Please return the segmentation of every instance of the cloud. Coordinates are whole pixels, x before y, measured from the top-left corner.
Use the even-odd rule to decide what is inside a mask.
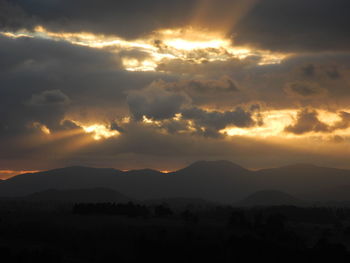
[[[234,126],[244,128],[251,127],[258,124],[256,122],[253,118],[253,114],[251,111],[247,111],[240,107],[236,107],[234,110],[230,111],[221,112],[215,111],[207,111],[199,108],[195,108],[186,109],[182,111],[182,117],[187,120],[192,120],[196,129],[198,133],[211,137],[215,137],[219,136],[219,131],[229,126]]]
[[[70,100],[68,96],[64,94],[61,90],[56,89],[54,90],[46,90],[39,94],[33,94],[29,102],[30,105],[38,106],[47,105],[62,105],[70,103]]]
[[[228,93],[237,91],[235,84],[231,79],[224,78],[217,81],[192,80],[168,83],[163,81],[157,81],[142,90],[130,92],[127,99],[130,111],[135,121],[142,121],[144,117],[156,121],[161,121],[157,125],[172,133],[195,130],[195,134],[198,134],[213,137],[221,136],[219,131],[229,126],[244,127],[250,127],[258,123],[252,118],[260,111],[260,105],[252,105],[248,111],[240,107],[236,107],[232,110],[224,111],[206,110],[199,107],[193,103],[191,93],[194,89],[200,95],[202,88],[204,93],[208,92],[210,97],[213,94],[220,92]],[[177,120],[173,120],[178,113],[181,118]],[[183,121],[192,121],[192,126],[190,124]]]
[[[224,75],[228,75],[233,72],[245,70],[256,66],[260,61],[261,57],[248,57],[244,59],[233,58],[222,61],[218,60],[212,61],[203,61],[200,63],[189,60],[177,59],[163,59],[156,69],[159,71],[178,74],[193,75],[211,76]]]
[[[229,77],[225,76],[218,80],[194,80],[196,79],[191,80],[186,83],[189,88],[194,90],[199,93],[202,92],[208,93],[227,92],[235,92],[239,90],[236,83]]]
[[[295,123],[286,127],[285,130],[287,132],[299,135],[311,132],[320,133],[332,133],[333,131],[346,129],[350,127],[350,113],[342,111],[337,114],[341,119],[333,124],[327,124],[319,120],[318,115],[319,115],[317,111],[308,109],[304,109],[299,112],[297,117]]]
[[[219,101],[222,105],[227,104],[223,102],[223,100],[237,96],[238,98],[240,95],[240,88],[236,81],[230,76],[225,75],[223,76],[210,78],[204,77],[191,77],[187,79],[183,79],[175,81],[158,81],[158,85],[162,86],[162,88],[171,92],[179,93],[184,93],[190,97],[193,104],[198,105],[202,105],[207,106],[215,104]]]
[[[4,30],[16,30],[24,28],[32,29],[37,21],[22,9],[20,5],[5,0],[1,0],[0,3],[0,28]]]
[[[285,88],[284,89],[284,90],[288,95],[292,97],[307,98],[317,98],[321,96],[323,96],[327,94],[327,90],[323,88],[319,87],[317,83],[315,83],[304,81],[297,81],[295,82],[287,83]]]
[[[302,66],[301,69],[303,75],[307,77],[313,77],[315,74],[315,65],[311,64],[307,64],[309,65]]]
[[[340,116],[341,120],[337,121],[332,127],[333,130],[346,129],[350,127],[350,113],[344,111],[340,111],[342,112],[339,112],[339,118]]]
[[[331,61],[328,61],[328,63],[320,63],[315,61],[314,63],[311,63],[304,66],[301,66],[300,70],[301,72],[301,76],[306,78],[310,80],[311,79],[316,80],[321,78],[322,80],[327,79],[335,81],[340,79],[342,76],[341,68],[340,68],[342,63],[337,64]]]
[[[348,1],[342,0],[268,0],[260,1],[248,12],[237,14],[240,9],[228,8],[233,3],[243,3],[251,1],[220,0],[214,1],[133,0],[129,1],[58,0],[0,0],[0,30],[33,29],[37,24],[55,32],[90,32],[127,38],[142,38],[157,29],[184,27],[192,24],[215,29],[228,17],[227,27],[221,27],[236,45],[247,45],[271,50],[292,53],[280,63],[260,66],[262,56],[258,53],[243,59],[230,58],[226,61],[207,59],[208,51],[220,57],[222,49],[188,52],[185,59],[163,59],[156,72],[125,72],[122,60],[148,61],[150,54],[134,48],[121,48],[119,54],[110,48],[91,48],[62,41],[24,37],[13,39],[0,35],[0,164],[35,166],[41,169],[44,162],[47,168],[76,164],[111,166],[126,165],[126,169],[136,165],[156,167],[162,159],[165,165],[176,163],[177,167],[198,159],[228,159],[252,166],[277,165],[299,161],[331,161],[345,164],[349,141],[344,131],[336,133],[349,127],[350,117],[347,111],[349,100],[350,67],[348,21]],[[243,135],[226,136],[220,132],[226,128],[240,128],[245,131],[259,130],[265,116],[258,105],[264,105],[263,111],[293,110],[308,106],[309,110],[301,110],[294,122],[284,132],[306,136],[285,136],[289,138],[249,138]],[[91,142],[91,134],[86,134],[72,119],[84,124],[109,123],[109,128],[121,132],[118,137]],[[308,141],[309,132],[312,137],[333,138],[322,142],[327,146],[319,152],[311,152],[319,146]],[[339,120],[330,123],[322,118],[321,113],[326,108],[338,113]],[[52,139],[58,134],[70,134],[73,130],[78,133],[69,138]],[[73,151],[71,147],[82,141],[91,143]],[[159,41],[157,48],[171,50]],[[120,121],[125,117],[130,117],[129,121]],[[48,129],[52,135],[43,134]],[[343,142],[334,146],[333,141]],[[204,2],[211,3],[203,7]]]
[[[189,133],[190,129],[189,124],[186,120],[179,119],[173,120],[175,119],[168,119],[170,120],[165,120],[160,123],[160,128],[165,130],[167,133],[172,134],[182,134]]]
[[[154,80],[161,77],[165,80],[173,80],[173,76],[167,76],[157,73],[137,73],[124,71],[120,66],[119,56],[109,50],[93,49],[64,42],[33,38],[21,37],[15,39],[0,36],[0,112],[1,116],[0,127],[0,141],[5,136],[14,136],[31,132],[28,128],[34,121],[47,126],[51,131],[62,129],[60,122],[68,116],[74,116],[76,120],[89,122],[110,121],[119,116],[124,116],[129,113],[126,101],[126,92],[143,88]]]
[[[162,87],[162,81],[158,82],[154,82],[146,88],[140,91],[134,91],[130,92],[127,98],[127,102],[129,106],[130,111],[135,120],[140,121],[144,116],[150,119],[159,120],[168,119],[174,117],[176,113],[182,112],[180,111],[186,104],[190,103],[189,97],[183,93],[178,93],[172,92],[167,90]]]
[[[238,44],[251,44],[266,49],[273,50],[297,52],[302,51],[316,52],[320,51],[349,50],[350,38],[348,32],[348,25],[350,21],[347,11],[350,7],[349,1],[345,0],[310,0],[306,1],[302,0],[265,0],[258,2],[248,14],[240,21],[238,26],[232,30],[235,32],[235,42]]]
[[[108,107],[109,103],[114,106],[123,95],[124,101],[123,89],[117,87],[128,79],[127,74],[119,70],[119,61],[108,51],[95,50],[84,47],[79,47],[63,42],[23,37],[15,39],[0,36],[0,80],[1,84],[0,93],[0,112],[1,116],[0,127],[0,141],[10,136],[18,136],[31,133],[31,125],[36,122],[46,126],[51,130],[58,130],[62,128],[60,123],[68,113],[75,110],[84,115],[84,108],[92,111],[97,104],[99,109]],[[130,85],[134,85],[138,81],[146,83],[150,81],[141,78],[134,78],[135,82],[129,80]],[[96,87],[99,87],[99,91],[96,95]],[[103,99],[103,104],[99,103]]]
[[[246,167],[254,168],[271,167],[300,162],[308,162],[326,166],[339,166],[347,164],[347,155],[349,144],[349,138],[343,138],[343,143],[325,142],[315,148],[308,138],[293,138],[288,141],[280,141],[276,142],[265,139],[248,138],[237,136],[231,138],[195,136],[191,134],[166,133],[152,126],[146,126],[142,123],[131,122],[123,127],[125,131],[120,136],[106,140],[102,140],[74,150],[74,152],[67,152],[67,150],[78,141],[91,136],[82,134],[71,138],[67,138],[57,141],[53,141],[46,137],[39,139],[40,144],[31,144],[27,142],[23,145],[17,141],[5,142],[0,149],[0,166],[9,169],[13,167],[22,167],[28,169],[46,169],[80,164],[101,167],[115,167],[121,169],[131,169],[148,167],[158,169],[178,169],[197,160],[213,160],[224,159],[231,160]],[[332,148],[332,154],[329,153]]]
[[[286,127],[285,130],[286,131],[290,133],[298,134],[298,135],[310,132],[329,132],[329,128],[328,125],[322,122],[318,119],[318,114],[316,111],[312,110],[304,109],[298,113],[297,119],[295,123],[291,125]]]
[[[66,31],[75,32],[86,31],[105,34],[120,35],[127,38],[134,38],[159,28],[178,26],[185,25],[189,20],[191,11],[195,6],[197,1],[177,0],[179,1],[150,0],[146,2],[141,0],[121,1],[105,0],[101,1],[91,0],[77,0],[73,2],[68,0],[55,1],[37,0],[30,0],[26,1],[16,0],[7,1],[1,0],[8,11],[1,13],[2,26],[9,28],[29,28],[33,25],[43,24],[52,30],[57,31]],[[16,14],[21,14],[20,18],[14,19]]]
[[[101,1],[93,0],[77,0],[73,2],[68,0],[55,1],[39,0],[13,0],[9,1],[1,0],[0,26],[6,29],[31,28],[40,24],[54,31],[79,32],[92,32],[102,34],[117,35],[128,38],[138,38],[155,30],[165,28],[178,28],[186,26],[192,26],[219,30],[233,36],[236,44],[253,45],[271,50],[288,51],[310,51],[349,50],[349,36],[348,31],[349,17],[347,12],[350,6],[348,0],[266,0],[262,1],[220,0],[213,1],[201,0],[150,0],[146,2],[142,0],[121,1],[105,0]]]

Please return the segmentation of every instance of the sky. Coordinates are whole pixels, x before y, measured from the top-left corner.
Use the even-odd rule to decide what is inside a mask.
[[[75,165],[127,169],[151,168],[166,171],[176,170],[198,160],[229,160],[251,169],[281,166],[294,163],[312,163],[317,165],[350,168],[350,45],[349,20],[350,2],[346,0],[135,0],[122,1],[100,0],[0,0],[0,179],[19,173]]]

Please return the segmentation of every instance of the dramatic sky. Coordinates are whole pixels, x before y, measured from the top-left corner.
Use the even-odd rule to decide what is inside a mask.
[[[23,171],[32,171],[72,165],[81,165],[130,169],[149,167],[161,170],[174,170],[200,159],[212,160],[223,159],[230,160],[253,169],[303,162],[335,167],[350,168],[350,0],[85,0],[0,0],[0,177],[4,178]]]

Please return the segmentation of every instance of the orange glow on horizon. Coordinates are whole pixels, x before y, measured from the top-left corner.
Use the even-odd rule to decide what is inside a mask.
[[[0,179],[1,179],[5,180],[18,175],[30,173],[36,173],[41,171],[39,170],[0,170]]]

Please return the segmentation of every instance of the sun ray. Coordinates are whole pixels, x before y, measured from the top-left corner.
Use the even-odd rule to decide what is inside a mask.
[[[74,120],[70,120],[78,126],[81,127],[86,134],[90,134],[94,140],[98,141],[102,139],[106,139],[120,135],[120,132],[116,130],[111,129],[108,125],[103,124],[99,123],[89,124],[85,124],[81,122]]]
[[[107,49],[120,57],[125,70],[132,71],[156,71],[161,69],[158,66],[167,61],[178,60],[185,62],[199,64],[204,62],[227,61],[234,59],[243,60],[250,56],[260,57],[259,65],[274,64],[280,63],[284,59],[291,54],[286,54],[264,50],[260,50],[249,47],[234,45],[232,39],[226,36],[224,32],[219,30],[210,30],[203,28],[189,26],[181,28],[161,29],[153,32],[139,39],[131,40],[127,40],[117,36],[109,36],[84,32],[73,33],[71,32],[52,32],[42,26],[36,26],[33,32],[26,31],[10,32],[0,32],[4,36],[11,38],[26,37],[50,39],[56,41],[66,41],[72,44],[98,49]],[[131,51],[138,51],[146,55],[139,57],[125,54],[121,51]]]

